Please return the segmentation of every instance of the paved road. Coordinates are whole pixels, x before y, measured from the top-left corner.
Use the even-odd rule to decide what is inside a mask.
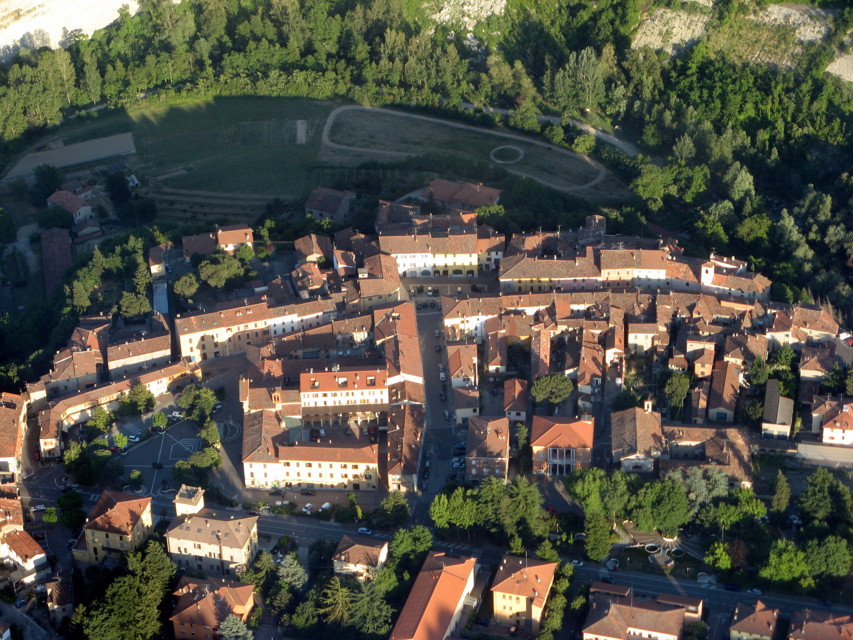
[[[581,185],[569,186],[529,174],[510,165],[501,165],[505,169],[514,174],[529,178],[562,192],[575,192],[593,188],[606,178],[608,172],[601,164],[587,157],[550,144],[533,139],[525,136],[497,131],[437,118],[399,111],[355,105],[344,105],[333,110],[328,117],[322,135],[322,143],[329,148],[344,150],[376,153],[404,158],[420,154],[414,153],[397,152],[338,144],[331,141],[330,133],[335,120],[341,112],[356,110],[364,110],[383,113],[401,117],[431,122],[454,128],[474,131],[501,138],[538,146],[587,164],[596,169],[597,173],[593,179]]]

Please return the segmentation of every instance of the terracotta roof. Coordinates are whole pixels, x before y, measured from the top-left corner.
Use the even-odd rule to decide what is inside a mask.
[[[421,439],[424,431],[425,419],[425,411],[423,406],[418,404],[404,404],[391,407],[388,412],[388,474],[412,476],[416,473],[421,449]]]
[[[559,259],[555,256],[548,258],[542,258],[535,256],[518,255],[503,259],[501,263],[499,280],[541,279],[552,280],[597,279],[602,275],[592,256],[580,256],[573,259]]]
[[[472,384],[476,378],[477,370],[477,344],[449,344],[447,347],[448,371],[451,378],[469,378]]]
[[[331,241],[328,236],[315,234],[312,233],[298,238],[294,241],[294,248],[296,252],[298,262],[302,262],[311,259],[316,260],[318,256],[322,256],[332,261],[333,256],[333,250]]]
[[[107,361],[111,367],[124,360],[141,356],[147,355],[171,353],[171,338],[168,333],[163,335],[156,335],[142,336],[141,338],[121,344],[114,344],[107,347]]]
[[[770,608],[760,600],[753,603],[738,602],[734,613],[732,622],[729,628],[730,632],[735,631],[755,637],[774,638],[780,610],[775,608]]]
[[[277,449],[284,437],[282,428],[274,410],[270,409],[260,410],[256,407],[250,407],[250,411],[245,413],[243,419],[242,458],[243,462],[278,462],[278,457]]]
[[[362,296],[366,298],[391,294],[400,289],[401,283],[396,259],[392,256],[384,254],[377,254],[365,259],[365,268],[368,274],[368,278],[360,278],[356,281]]]
[[[145,512],[151,510],[151,498],[133,495],[111,490],[105,490],[100,497],[90,512],[86,523],[82,528],[123,535],[130,535],[136,525],[142,518]]]
[[[305,205],[305,210],[316,210],[331,216],[336,214],[345,200],[356,196],[355,192],[347,191],[342,191],[324,187],[317,187],[312,192]]]
[[[657,457],[663,454],[665,446],[661,426],[661,415],[655,411],[646,411],[642,408],[634,407],[611,414],[611,449],[614,459],[621,459],[637,454],[641,454],[648,457]]]
[[[24,563],[31,561],[36,557],[41,555],[45,555],[45,551],[37,541],[28,533],[22,530],[12,530],[3,534],[2,538],[4,543],[7,544],[17,557]]]
[[[239,224],[216,228],[217,245],[222,246],[246,244],[253,245],[253,232],[251,228],[247,226]]]
[[[199,234],[186,236],[182,236],[182,244],[183,254],[185,258],[190,258],[195,254],[205,256],[214,253],[217,247],[217,242],[216,238],[212,232],[208,232]]]
[[[752,484],[752,464],[750,447],[746,429],[734,427],[679,425],[663,425],[664,437],[671,443],[677,445],[701,445],[704,450],[704,458],[688,457],[679,457],[659,460],[660,473],[663,477],[668,469],[697,466],[704,469],[718,469],[745,484]]]
[[[11,497],[5,496],[0,498],[0,527],[14,527],[23,528],[24,524],[23,508],[20,501],[17,497]]]
[[[761,334],[756,335],[752,334],[738,333],[727,336],[725,342],[723,350],[723,357],[748,364],[757,358],[767,359],[768,341],[765,335]]]
[[[333,560],[373,568],[379,567],[382,550],[388,546],[388,542],[374,538],[349,534],[345,534],[341,539],[333,555]]]
[[[159,244],[151,247],[148,252],[148,263],[149,267],[157,266],[163,264],[165,260],[165,253],[168,247],[168,244]]]
[[[794,611],[791,621],[789,632],[789,640],[853,640],[853,617],[832,612],[805,609]]]
[[[455,387],[451,389],[454,403],[454,406],[458,409],[470,409],[479,408],[480,402],[480,393],[478,389],[474,389],[463,387]]]
[[[473,210],[483,206],[497,203],[501,194],[501,190],[484,186],[480,184],[462,183],[438,178],[433,180],[423,192],[423,198],[431,197],[435,200],[447,204],[454,204],[458,203]]]
[[[657,602],[636,600],[629,604],[624,604],[604,593],[596,593],[590,599],[590,609],[583,629],[584,635],[588,634],[610,638],[625,638],[629,637],[629,630],[636,630],[630,637],[634,636],[638,632],[644,636],[648,633],[661,634],[680,638],[686,609],[661,604]]]
[[[227,548],[242,549],[248,541],[252,533],[257,527],[258,516],[242,516],[231,513],[220,513],[207,507],[195,514],[181,516],[172,520],[165,535],[175,540],[213,544],[217,544]]]
[[[173,595],[178,597],[170,620],[177,625],[192,625],[209,628],[215,630],[229,615],[234,614],[243,620],[254,606],[254,585],[214,577],[205,579],[182,577]]]
[[[736,399],[735,395],[739,390],[741,368],[736,364],[724,361],[719,361],[714,364],[712,376],[712,380],[708,406],[710,411],[719,408],[726,409],[732,412],[735,412]]]
[[[663,250],[654,250],[638,249],[634,250],[622,249],[602,249],[600,253],[600,262],[602,274],[605,270],[658,270],[665,271],[667,267],[667,252]]]
[[[350,390],[381,389],[387,388],[387,379],[384,367],[341,367],[336,370],[328,371],[322,371],[318,370],[301,373],[299,385],[300,393],[331,392]],[[372,379],[373,383],[368,382]]]
[[[47,203],[63,209],[69,213],[74,214],[84,206],[88,206],[87,202],[75,195],[67,191],[59,190],[47,198]]]
[[[406,233],[392,234],[384,233],[379,236],[379,246],[382,252],[392,255],[421,254],[440,255],[477,255],[477,236],[475,230],[462,230],[462,233],[434,232],[423,234],[416,234]]]
[[[26,419],[26,404],[22,396],[4,391],[0,396],[0,458],[17,458],[21,452],[22,424]]]
[[[476,558],[456,558],[448,556],[443,552],[430,551],[416,579],[389,639],[390,640],[434,640],[445,637],[457,608],[461,607],[463,598],[468,592],[468,583],[472,578],[476,565]]]
[[[494,578],[491,589],[494,592],[503,593],[532,599],[533,605],[540,608],[544,607],[554,579],[554,575],[559,563],[504,555]]]
[[[531,439],[531,447],[542,448],[557,447],[562,448],[585,449],[591,449],[593,445],[594,427],[595,419],[583,420],[552,416],[533,416]]]
[[[326,275],[330,272],[326,270],[321,271],[317,264],[313,262],[307,262],[297,267],[294,271],[291,272],[291,276],[297,289],[309,291],[315,291],[323,288],[326,284]]]
[[[509,439],[510,433],[508,417],[484,417],[479,416],[469,418],[467,451],[466,458],[482,458],[505,459],[509,454]]]
[[[528,402],[527,395],[528,383],[525,379],[512,378],[505,381],[504,386],[504,411],[522,411],[526,412],[528,408]]]

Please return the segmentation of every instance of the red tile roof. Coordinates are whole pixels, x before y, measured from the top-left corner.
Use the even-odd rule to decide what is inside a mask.
[[[59,190],[47,198],[47,203],[63,209],[69,213],[74,214],[85,206],[90,206],[84,200],[67,191]]]
[[[134,495],[111,490],[105,490],[92,509],[86,523],[83,528],[123,535],[130,535],[136,525],[142,518],[145,512],[151,509],[151,498]]]
[[[497,571],[491,588],[493,592],[504,593],[533,599],[533,605],[540,608],[544,607],[559,563],[504,555]]]

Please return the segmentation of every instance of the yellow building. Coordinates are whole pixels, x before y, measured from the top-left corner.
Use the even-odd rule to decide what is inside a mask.
[[[533,634],[537,634],[558,563],[511,556],[504,556],[494,579],[492,588],[494,619],[498,622],[515,626]]]
[[[83,532],[72,554],[75,560],[82,563],[96,565],[108,558],[119,558],[125,553],[137,551],[145,542],[151,534],[153,526],[151,498],[107,490],[102,494],[90,513],[83,527]]]
[[[753,603],[738,602],[729,630],[730,640],[771,640],[775,637],[779,614],[779,609],[769,607],[760,600]]]

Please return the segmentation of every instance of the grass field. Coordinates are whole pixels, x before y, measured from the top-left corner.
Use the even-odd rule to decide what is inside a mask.
[[[437,122],[410,119],[387,112],[360,110],[339,112],[333,123],[329,136],[330,141],[336,144],[383,152],[412,154],[447,153],[476,162],[488,162],[493,149],[503,146],[510,145],[521,150],[524,155],[517,163],[501,165],[508,170],[540,180],[557,188],[572,189],[596,179],[600,175],[597,167],[581,158],[551,150],[533,143],[515,139],[510,140],[492,134],[488,131],[475,131],[456,128]],[[373,159],[380,159],[381,153],[373,153]]]

